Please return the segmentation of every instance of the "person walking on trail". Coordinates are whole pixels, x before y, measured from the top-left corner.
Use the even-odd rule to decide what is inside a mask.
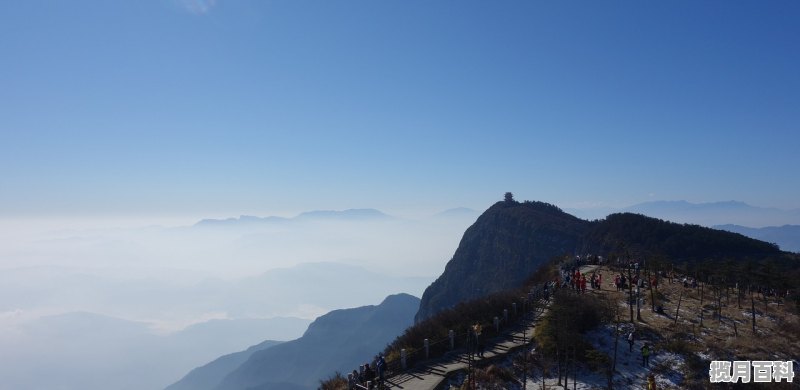
[[[475,344],[476,355],[483,358],[483,350],[481,342],[482,327],[479,322],[472,326],[472,330]]]
[[[378,383],[380,388],[382,388],[385,380],[386,362],[382,354],[379,354],[376,362],[376,366],[378,374]]]
[[[628,335],[627,340],[629,344],[629,353],[632,353],[633,349],[634,342],[635,340],[635,336],[634,331],[631,331]]]
[[[642,357],[642,363],[643,367],[649,367],[649,363],[650,349],[649,345],[646,342],[641,349]]]

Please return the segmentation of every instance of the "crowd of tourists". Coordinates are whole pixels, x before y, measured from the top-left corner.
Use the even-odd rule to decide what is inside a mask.
[[[562,269],[559,279],[555,285],[564,288],[569,288],[580,293],[585,293],[587,289],[587,285],[592,289],[601,289],[603,276],[598,272],[593,272],[587,276],[587,274],[582,273],[578,267],[570,269]]]

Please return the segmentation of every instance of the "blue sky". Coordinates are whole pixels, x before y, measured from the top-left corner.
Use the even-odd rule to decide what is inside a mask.
[[[624,206],[655,199],[696,201],[738,200],[761,206],[800,208],[800,128],[800,3],[793,1],[578,2],[574,1],[248,1],[244,0],[48,1],[3,1],[0,14],[0,216],[36,216],[281,214],[324,208],[374,207],[389,211],[436,210],[459,206],[483,209],[511,190],[521,199],[545,200],[565,207]]]

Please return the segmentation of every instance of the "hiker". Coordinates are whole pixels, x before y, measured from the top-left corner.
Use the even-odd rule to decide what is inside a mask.
[[[653,374],[649,374],[647,380],[647,390],[656,390],[656,387],[655,378]]]
[[[645,367],[649,367],[649,361],[650,349],[648,343],[645,343],[641,349],[642,357],[642,366]]]
[[[602,291],[602,274],[599,274],[598,272],[598,278],[597,283],[598,289],[601,289]]]
[[[475,343],[476,355],[480,357],[483,357],[483,350],[481,342],[482,325],[481,327],[480,323],[476,323],[472,328],[472,332],[474,337]]]
[[[580,282],[581,292],[585,293],[586,291],[586,287],[587,281],[585,276],[584,274],[581,278],[581,284]]]
[[[627,340],[629,344],[629,353],[632,353],[634,343],[635,339],[635,335],[634,332],[636,331],[631,331],[628,335]]]
[[[364,376],[365,381],[370,383],[371,385],[374,381],[375,377],[375,373],[370,366],[369,363],[365,363]]]
[[[614,283],[616,288],[616,291],[620,291],[620,277],[619,275],[615,275]]]
[[[383,387],[384,381],[385,380],[386,362],[382,354],[379,354],[376,362],[376,366],[378,373],[378,382],[380,387]]]
[[[354,390],[356,389],[356,385],[360,382],[359,379],[359,374],[357,370],[353,370],[348,376],[348,389],[350,390]]]

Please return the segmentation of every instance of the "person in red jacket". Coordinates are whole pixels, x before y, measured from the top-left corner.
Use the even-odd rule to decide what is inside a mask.
[[[586,291],[586,287],[587,281],[585,275],[581,276],[580,287],[581,292],[585,293]]]

